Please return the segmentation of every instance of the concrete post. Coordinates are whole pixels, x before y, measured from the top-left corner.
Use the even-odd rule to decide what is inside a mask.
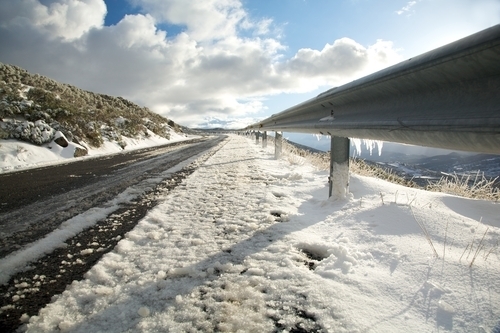
[[[267,147],[267,133],[268,132],[264,131],[262,137],[262,147],[265,148]]]
[[[281,157],[282,151],[282,133],[278,132],[275,132],[275,159],[279,159]]]
[[[333,197],[335,199],[345,199],[349,191],[349,154],[350,142],[349,138],[331,136],[331,152],[329,186],[329,197]]]

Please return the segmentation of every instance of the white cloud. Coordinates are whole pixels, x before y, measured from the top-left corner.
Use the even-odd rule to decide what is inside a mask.
[[[198,122],[198,128],[213,128],[236,129],[240,129],[244,128],[250,124],[256,123],[260,119],[249,117],[237,117],[239,118],[231,117],[224,116],[222,117],[205,117],[202,122]]]
[[[417,1],[409,1],[406,6],[395,12],[399,15],[410,12],[413,9],[411,8],[417,4]]]
[[[292,58],[284,59],[281,52],[286,48],[279,39],[271,36],[273,23],[269,18],[259,20],[251,19],[238,0],[210,0],[199,2],[180,0],[132,0],[142,8],[143,14],[128,15],[115,25],[104,27],[103,20],[106,9],[103,0],[60,0],[56,1],[18,0],[0,2],[0,61],[19,65],[31,71],[93,91],[125,97],[188,126],[215,123],[214,118],[233,124],[241,124],[235,119],[250,119],[264,108],[263,98],[285,92],[308,92],[322,86],[334,86],[400,60],[391,42],[377,41],[368,48],[346,37],[325,45],[322,50],[300,49]],[[170,37],[167,32],[157,29],[160,23],[175,24],[187,27],[181,34]]]
[[[295,56],[283,64],[282,71],[289,77],[301,78],[304,86],[302,90],[307,88],[313,81],[315,86],[334,85],[342,84],[349,80],[368,74],[395,63],[401,59],[391,42],[379,40],[373,45],[366,48],[353,40],[348,38],[337,39],[333,44],[326,44],[321,51],[309,49],[300,49]]]
[[[3,26],[16,23],[21,24],[31,24],[48,35],[46,36],[50,38],[55,38],[59,37],[67,41],[76,39],[81,37],[92,28],[98,28],[103,25],[106,12],[106,6],[102,0],[64,0],[52,1],[48,6],[44,5],[37,0],[18,0],[14,1],[4,1],[1,5],[2,10],[0,16],[0,20]]]
[[[148,14],[146,15],[126,15],[113,29],[113,35],[119,41],[119,45],[125,48],[157,48],[157,47],[161,48],[166,47],[166,32],[157,29],[153,17]]]
[[[160,22],[166,22],[187,27],[186,32],[194,39],[198,41],[209,41],[227,38],[236,35],[238,28],[243,27],[247,28],[252,26],[247,19],[247,15],[239,0],[205,0],[201,1],[187,0],[130,0],[131,3],[142,8]]]

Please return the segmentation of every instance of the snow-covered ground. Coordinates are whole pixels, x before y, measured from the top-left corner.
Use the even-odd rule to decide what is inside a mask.
[[[86,274],[86,279],[74,283],[23,327],[30,332],[308,332],[500,332],[500,256],[498,245],[500,230],[500,204],[407,188],[377,179],[351,175],[349,199],[335,201],[327,199],[327,175],[298,158],[275,160],[272,147],[264,149],[248,138],[231,135],[224,145],[155,208]],[[96,244],[82,244],[82,251],[90,250]]]
[[[90,158],[94,156],[106,155],[143,148],[187,140],[195,137],[189,136],[171,131],[170,139],[163,138],[148,130],[148,137],[143,136],[139,138],[128,138],[123,136],[122,140],[126,145],[125,150],[116,142],[105,141],[103,145],[99,148],[85,147],[88,151],[88,155],[83,157],[74,158],[75,148],[80,146],[70,141],[68,147],[64,148],[53,142],[39,146],[30,143],[12,139],[8,140],[0,140],[0,173],[6,172],[17,171],[24,169],[49,165],[72,162],[84,158]]]

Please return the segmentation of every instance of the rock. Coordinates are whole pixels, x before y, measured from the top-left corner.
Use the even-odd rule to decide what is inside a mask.
[[[0,126],[0,139],[8,139],[9,137],[9,131]]]
[[[64,134],[68,141],[69,142],[73,142],[74,137],[72,133],[73,132],[67,131],[65,131],[65,134]]]
[[[81,139],[75,136],[74,135],[71,141],[79,145],[83,145],[82,144],[80,141]]]
[[[64,136],[59,136],[61,137],[57,137],[54,141],[56,143],[60,146],[65,148],[68,147],[68,143],[69,144],[67,140]]]
[[[80,157],[85,156],[89,153],[88,152],[86,149],[78,147],[75,147],[74,157]]]

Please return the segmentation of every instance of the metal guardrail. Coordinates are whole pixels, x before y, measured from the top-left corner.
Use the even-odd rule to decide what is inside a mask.
[[[350,137],[379,140],[450,149],[500,154],[500,24],[480,32],[339,87],[331,89],[311,99],[245,128],[244,130],[264,131],[268,130],[322,134],[340,137]]]

